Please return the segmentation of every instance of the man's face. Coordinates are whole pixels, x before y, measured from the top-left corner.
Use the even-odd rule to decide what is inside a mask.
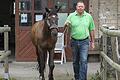
[[[81,2],[77,3],[76,9],[78,13],[81,13],[79,14],[83,13],[83,12],[85,8],[85,7],[84,3],[79,3]]]

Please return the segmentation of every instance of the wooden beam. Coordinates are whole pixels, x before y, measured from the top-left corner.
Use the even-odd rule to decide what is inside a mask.
[[[120,30],[115,30],[105,29],[107,28],[104,28],[108,26],[103,26],[99,28],[101,29],[100,30],[105,34],[111,36],[116,36],[120,37]]]
[[[11,27],[0,27],[0,33],[11,31]]]
[[[101,52],[100,55],[104,58],[107,63],[115,69],[120,72],[120,65],[116,63],[112,60],[103,52]]]
[[[11,51],[9,50],[7,51],[0,51],[0,55],[3,55],[7,53],[11,53]]]
[[[3,51],[5,52],[0,51],[0,61],[1,61],[7,57],[11,54],[11,51],[5,51],[7,52]]]

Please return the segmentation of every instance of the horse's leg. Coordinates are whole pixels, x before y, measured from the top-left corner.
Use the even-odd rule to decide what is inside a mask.
[[[38,47],[36,47],[36,52],[38,65],[37,68],[39,71],[39,75],[40,73],[39,79],[42,80],[40,79],[41,75],[40,62],[40,54],[38,50]]]
[[[37,67],[37,70],[39,70],[39,62],[40,56],[39,58],[38,48],[36,46],[36,50],[37,60],[38,63],[36,67]]]
[[[38,55],[39,53],[38,57],[37,61],[38,59],[39,68],[39,72],[40,74],[39,79],[41,80],[45,80],[44,74],[45,64],[45,59],[44,54],[45,56],[44,51],[44,50],[40,48],[38,48]]]
[[[48,62],[49,68],[49,80],[54,80],[53,75],[53,70],[55,66],[54,63],[54,50],[53,48],[50,52],[49,50],[49,64]]]

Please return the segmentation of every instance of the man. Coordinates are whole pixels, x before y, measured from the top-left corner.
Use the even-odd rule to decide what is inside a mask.
[[[93,19],[91,15],[85,11],[85,6],[83,2],[81,1],[79,1],[76,6],[76,8],[75,12],[71,13],[67,18],[66,23],[65,21],[65,26],[69,26],[70,28],[71,40],[71,44],[73,56],[73,64],[74,74],[75,80],[87,80],[87,67],[88,59],[88,55],[89,43],[90,45],[92,50],[94,47],[94,33],[95,27]]]

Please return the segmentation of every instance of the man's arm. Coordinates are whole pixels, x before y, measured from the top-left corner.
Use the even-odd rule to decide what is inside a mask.
[[[93,50],[95,47],[95,30],[92,30],[90,33],[90,45]]]
[[[95,41],[95,30],[92,30],[90,33],[90,41],[94,43]]]
[[[68,27],[70,27],[70,21],[67,20],[64,25],[64,30]]]

